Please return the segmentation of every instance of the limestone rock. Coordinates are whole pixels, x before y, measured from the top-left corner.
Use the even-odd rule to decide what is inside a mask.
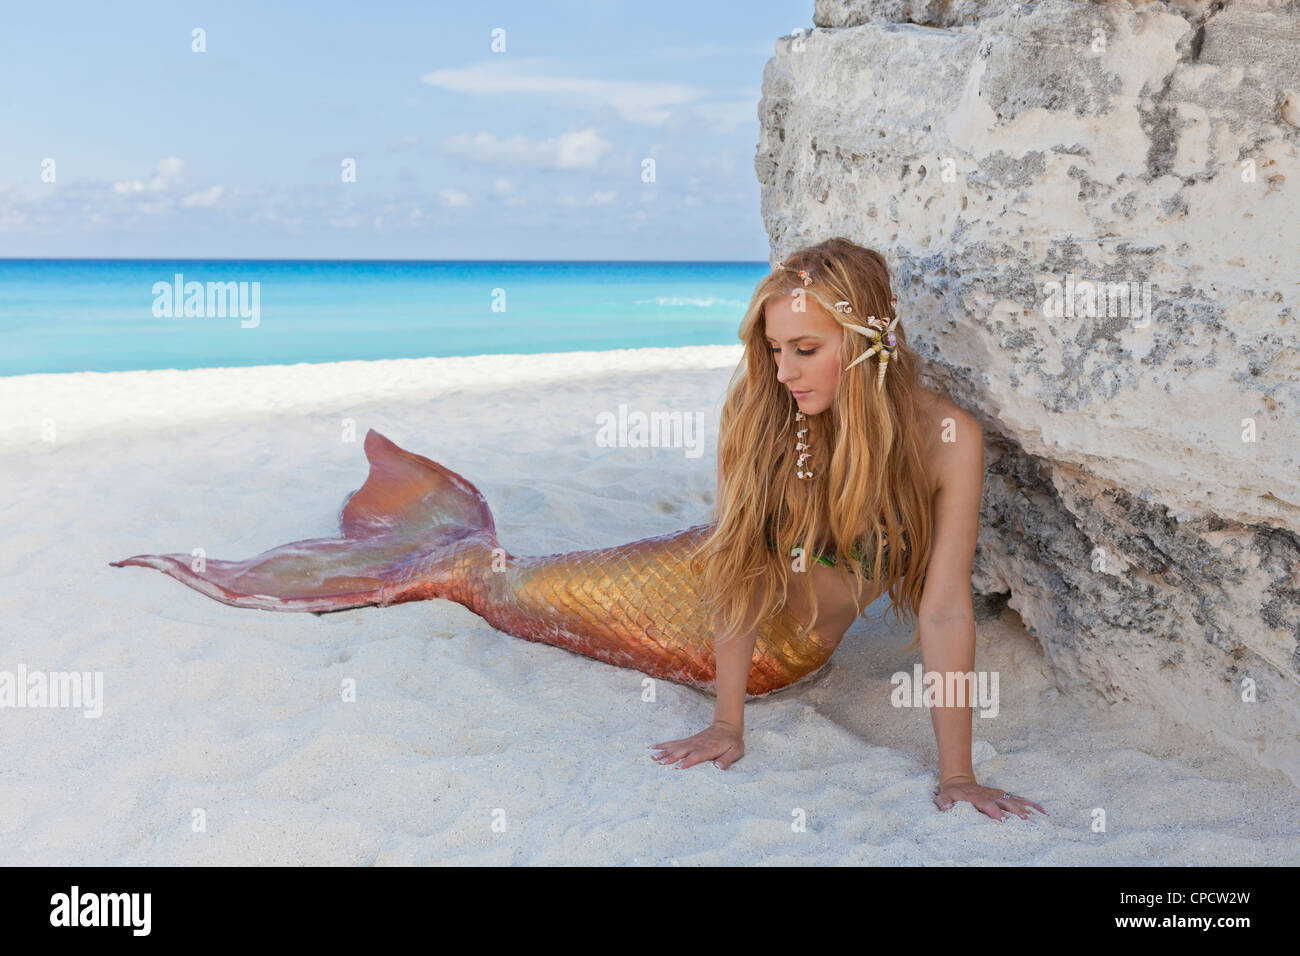
[[[1300,283],[1300,3],[1263,0],[1155,2],[817,0],[812,31],[783,38],[765,69],[756,165],[774,264],[798,247],[838,234],[881,251],[890,263],[903,326],[927,364],[924,380],[975,414],[986,434],[988,467],[975,582],[985,608],[1006,600],[1043,644],[1060,688],[1147,702],[1300,783]]]

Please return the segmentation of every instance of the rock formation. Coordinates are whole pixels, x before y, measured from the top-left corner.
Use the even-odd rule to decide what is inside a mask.
[[[971,0],[817,0],[813,28],[781,39],[765,70],[756,165],[774,264],[798,247],[838,234],[881,251],[890,263],[903,325],[927,365],[923,380],[975,414],[986,434],[987,470],[975,585],[985,603],[1004,598],[1043,645],[1060,688],[1145,701],[1300,784],[1300,326],[1300,3],[1261,0],[1122,2]]]

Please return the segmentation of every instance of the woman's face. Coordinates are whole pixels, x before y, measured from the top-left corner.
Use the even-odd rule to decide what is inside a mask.
[[[834,402],[840,371],[840,350],[843,333],[841,325],[813,299],[801,296],[805,311],[795,311],[793,307],[797,299],[791,294],[770,300],[765,310],[767,342],[776,365],[778,381],[792,391],[799,408],[807,415],[817,414],[829,408]]]

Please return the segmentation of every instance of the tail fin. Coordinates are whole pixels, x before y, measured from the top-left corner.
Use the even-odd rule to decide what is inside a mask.
[[[430,596],[428,586],[409,573],[408,566],[471,535],[484,534],[495,540],[495,525],[485,499],[468,480],[437,463],[404,450],[371,428],[365,436],[364,447],[371,468],[366,482],[350,497],[340,513],[341,537],[308,539],[282,545],[243,561],[201,560],[187,554],[137,555],[110,565],[152,567],[217,600],[236,606],[271,610],[324,612],[369,605],[386,605]]]

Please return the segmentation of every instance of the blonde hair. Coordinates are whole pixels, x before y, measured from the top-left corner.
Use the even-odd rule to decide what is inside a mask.
[[[895,316],[887,266],[881,254],[837,236],[794,253],[757,284],[738,332],[746,352],[732,376],[721,414],[718,448],[718,490],[713,531],[691,556],[716,622],[722,622],[717,641],[753,627],[785,605],[789,590],[787,555],[801,545],[806,555],[827,537],[837,557],[836,572],[851,575],[856,582],[886,581],[896,621],[902,625],[904,611],[915,623],[931,548],[931,489],[917,399],[917,362],[900,323],[882,390],[877,388],[879,353],[840,374],[835,403],[796,426],[792,419],[798,407],[788,389],[777,380],[777,366],[766,339],[765,309],[770,302],[801,290],[839,323],[863,324],[870,316],[891,321]],[[796,477],[795,429],[806,424],[815,455],[812,479]],[[845,328],[841,348],[841,370],[873,345],[869,338]],[[818,607],[810,573],[803,582],[815,625]],[[863,542],[867,567],[849,554]],[[851,314],[836,311],[835,302],[849,302]],[[853,537],[864,521],[869,530],[862,539]],[[920,645],[914,629],[909,652]],[[798,274],[802,269],[812,278],[808,285]],[[769,534],[776,542],[776,551],[768,550]]]

